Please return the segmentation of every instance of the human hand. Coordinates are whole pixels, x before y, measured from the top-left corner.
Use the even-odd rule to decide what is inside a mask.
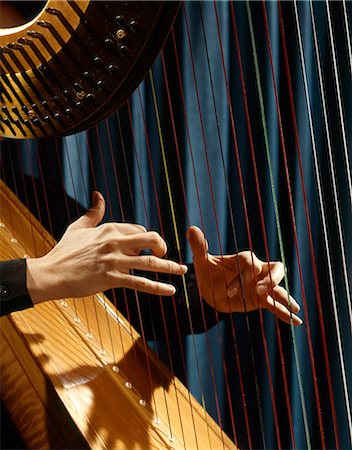
[[[124,287],[156,295],[173,295],[175,291],[174,286],[132,274],[131,271],[136,270],[182,275],[187,271],[187,267],[170,260],[161,258],[167,253],[167,247],[165,242],[159,234],[153,231],[147,232],[143,226],[124,223],[108,223],[97,226],[103,218],[105,211],[105,202],[103,196],[98,192],[93,192],[93,205],[86,213],[68,227],[62,238],[52,250],[41,258],[27,259],[27,288],[34,304],[42,301],[70,297],[82,297],[112,288]],[[152,250],[152,255],[139,255],[144,248]]]
[[[284,267],[281,262],[265,262],[258,259],[255,254],[248,251],[243,251],[233,255],[216,256],[208,253],[208,244],[202,231],[196,227],[190,227],[187,235],[193,254],[193,262],[196,274],[198,286],[202,297],[207,303],[220,312],[249,312],[260,308],[267,309],[285,322],[290,323],[291,318],[294,325],[298,326],[302,323],[301,319],[293,313],[298,313],[300,308],[297,302],[287,292],[284,288],[278,285],[285,274]]]

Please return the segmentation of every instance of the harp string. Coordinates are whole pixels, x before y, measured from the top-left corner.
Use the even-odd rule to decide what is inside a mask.
[[[301,63],[309,122],[312,143],[312,147],[315,175],[316,180],[323,231],[323,236],[328,268],[329,281],[333,305],[336,305],[336,300],[333,273],[331,258],[330,256],[331,252],[328,237],[326,214],[320,172],[312,114],[311,107],[309,88],[307,80],[307,73],[301,35],[301,31],[298,13],[297,9],[295,14]],[[310,7],[312,22],[312,26],[316,58],[316,62],[318,73],[325,127],[327,138],[327,145],[330,162],[330,172],[332,176],[333,189],[336,194],[336,184],[332,158],[332,153],[325,98],[326,94],[324,88],[321,68],[319,47],[316,30],[313,5],[310,2]],[[326,339],[325,327],[319,290],[317,293],[317,300],[320,328],[321,326],[321,334],[323,342],[324,357],[327,374],[330,401],[331,405],[336,446],[339,447],[339,439],[334,396],[333,391],[328,353]],[[337,311],[337,307],[334,307],[335,323],[339,329]],[[296,120],[294,116],[294,123],[296,128]],[[291,84],[288,85],[291,93]],[[337,199],[335,194],[335,207]]]
[[[163,72],[165,81],[169,107],[170,114],[172,123],[173,133],[176,150],[179,171],[182,188],[183,197],[185,201],[184,203],[188,226],[190,225],[189,214],[186,198],[185,186],[183,178],[180,158],[180,154],[178,144],[177,133],[175,128],[175,124],[173,115],[173,111],[170,102],[170,91],[168,87],[168,83],[163,52],[162,50],[161,54],[161,58],[163,66]],[[183,348],[181,335],[179,323],[177,316],[177,312],[175,303],[175,299],[173,296],[174,315],[175,313],[177,334],[179,343],[179,347],[181,351],[182,365],[184,376],[186,381],[186,385],[189,386],[189,383],[187,373],[185,357]],[[138,88],[138,95],[140,102],[140,106],[143,114],[143,118],[145,133],[148,137],[142,105],[140,97],[140,91]],[[188,390],[188,398],[190,406],[191,413],[193,425],[194,427],[194,421],[193,408],[190,399],[190,393]],[[201,307],[203,323],[205,324],[204,311],[201,303]],[[196,432],[195,437],[198,448]],[[170,362],[172,362],[171,354],[170,357]],[[148,148],[148,153],[149,155],[150,148]],[[202,302],[200,297],[200,302]]]
[[[219,40],[221,53],[222,65],[226,86],[228,102],[230,109],[231,125],[234,143],[235,143],[236,157],[239,175],[240,179],[243,180],[239,156],[238,147],[234,124],[234,114],[231,103],[229,88],[224,61],[224,54],[221,40],[219,23],[219,19],[215,1],[214,6]],[[278,426],[276,410],[276,405],[274,397],[273,387],[266,341],[263,325],[263,320],[260,312],[261,329],[262,333],[263,343],[265,349],[267,369],[268,373],[274,417],[275,425],[277,433],[279,447],[281,446],[280,441],[280,436],[278,433]],[[266,256],[269,262],[270,258],[267,246],[267,241],[264,222],[262,220],[261,223],[263,231],[263,237],[266,249]],[[243,188],[243,182],[241,182],[242,190],[242,196],[244,203],[246,219],[248,224],[248,217],[245,196]],[[260,194],[260,190],[258,185],[256,185],[259,199],[259,204],[261,207]],[[252,240],[248,225],[248,232],[251,249],[252,247]],[[253,169],[255,173],[257,172],[255,158],[253,161]],[[251,136],[250,125],[249,127],[249,132]],[[261,210],[261,220],[263,218]],[[271,277],[270,268],[269,269],[270,278]],[[275,306],[275,299],[274,301],[274,308]],[[280,344],[278,348],[281,348]],[[244,92],[243,91],[245,97],[245,90]]]
[[[324,355],[327,372],[328,384],[331,384],[330,378],[331,378],[328,359],[325,353],[326,343],[324,324],[321,309],[321,301],[316,264],[316,260],[314,252],[312,233],[309,219],[307,195],[304,195],[305,207],[310,249],[313,267],[316,290],[316,294],[324,351]],[[331,290],[336,330],[338,342],[339,356],[341,367],[343,382],[343,387],[349,424],[351,434],[351,423],[345,367],[343,361],[344,360],[340,335],[340,331],[334,287],[331,285]],[[306,74],[306,67],[304,57],[299,21],[298,11],[296,1],[295,4],[295,16],[298,33],[300,55],[304,81],[305,92],[310,124],[310,129],[312,138],[313,154],[315,150],[315,143],[313,125],[310,108],[309,92]],[[296,116],[294,109],[293,101],[291,101],[292,114],[296,139],[296,145],[299,158],[302,187],[303,192],[305,192],[304,179],[301,158],[301,153],[298,136]],[[317,59],[319,55],[317,43],[313,8],[311,4],[311,11],[313,26],[313,36],[315,41],[316,53]],[[329,386],[333,420],[336,415],[332,393],[332,387]],[[288,64],[287,67],[288,80],[290,96],[293,98],[291,81],[289,77]],[[334,424],[335,438],[338,445],[339,439],[337,432],[337,424]],[[315,168],[317,184],[319,182],[319,169],[317,165]],[[320,201],[322,220],[325,220],[323,216],[324,209],[322,201]],[[321,93],[322,103],[325,104],[325,98],[324,91],[321,89]],[[327,124],[326,108],[323,106],[325,125]],[[326,251],[328,262],[330,261],[330,252],[328,247]],[[286,52],[286,44],[284,44],[284,51]],[[327,125],[325,131],[329,133]],[[330,165],[330,172],[334,167]],[[318,78],[322,80],[321,73]],[[283,37],[285,31],[282,29]],[[323,86],[320,81],[320,88]],[[318,61],[318,71],[320,65]],[[325,243],[327,239],[325,235]]]
[[[107,132],[108,144],[109,151],[112,163],[113,175],[113,179],[118,199],[118,203],[120,210],[122,222],[125,222],[125,214],[122,199],[119,179],[117,171],[117,165],[111,133],[110,128],[109,121],[107,118],[105,121],[105,127]],[[119,317],[119,313],[117,305],[116,291],[112,289],[113,302],[117,316]],[[122,289],[121,291],[124,298],[125,304],[129,314],[127,294],[125,289]],[[119,117],[117,112],[116,116],[119,127],[122,145],[123,145],[122,132]],[[120,342],[124,358],[126,355],[122,338],[122,335],[120,338]],[[135,351],[134,352],[134,359],[136,365],[137,357]],[[128,317],[128,321],[131,328],[131,322]],[[116,367],[119,362],[115,361]],[[129,190],[129,195],[131,195],[131,190]],[[121,335],[121,329],[119,326],[120,333]]]
[[[149,72],[149,76],[151,83],[153,102],[157,125],[162,161],[167,187],[167,194],[171,211],[173,232],[176,243],[176,249],[179,259],[182,260],[180,239],[175,210],[175,206],[172,189],[164,142],[161,124],[154,83],[151,69]],[[201,392],[201,402],[205,412],[206,410],[206,404],[204,392],[204,385],[202,379],[197,348],[195,340],[195,335],[192,316],[187,288],[184,275],[182,278],[183,290],[187,307],[187,314],[191,333],[192,343],[196,361],[197,376]],[[219,424],[220,424],[221,436],[223,440],[220,410],[218,403],[216,387],[213,376],[212,377],[217,410]],[[209,360],[211,361],[210,347],[208,347]],[[205,418],[208,427],[208,424],[207,416],[205,414]],[[209,437],[209,444],[211,447],[210,435]],[[201,316],[204,322],[204,315]]]
[[[347,42],[348,50],[348,56],[350,72],[351,78],[352,76],[352,54],[351,45],[350,30],[348,16],[346,6],[346,1],[344,0],[342,2],[343,8],[343,12],[345,27],[345,34]]]
[[[335,49],[335,43],[331,19],[329,2],[327,2],[326,7],[328,22],[330,47],[332,52],[333,59],[334,77],[338,103],[338,107],[340,122],[340,126],[343,140],[344,158],[346,174],[349,190],[351,207],[352,209],[352,186],[350,166],[349,153],[348,145],[346,135],[346,129],[344,117],[340,84],[339,74]],[[343,271],[349,315],[350,319],[350,327],[352,333],[352,315],[351,292],[351,288],[349,283],[345,253],[343,250],[344,246],[343,233],[340,215],[338,212],[336,215],[338,221],[339,233]],[[349,35],[349,30],[346,28],[346,34]],[[352,426],[350,429],[351,437],[352,439]],[[351,422],[351,415],[349,412],[350,424]]]
[[[271,183],[271,188],[275,212],[275,218],[278,232],[279,244],[281,259],[286,267],[283,245],[282,234],[278,210],[277,196],[273,179],[273,173],[270,152],[266,118],[264,106],[263,92],[261,82],[256,46],[255,42],[253,25],[251,17],[250,5],[248,1],[246,4],[250,28],[250,35],[255,67],[255,74],[257,88],[259,97],[261,116],[267,160]],[[291,324],[291,332],[294,351],[301,404],[306,438],[308,448],[311,448],[311,440],[309,431],[308,418],[305,400],[305,396],[303,386],[303,381],[300,366],[298,348],[293,326]],[[298,247],[297,237],[293,206],[292,195],[289,195],[289,200],[291,216],[294,232],[294,240],[299,268],[300,282],[302,290],[302,294],[303,304],[306,304],[302,271]],[[285,169],[286,183],[289,193],[291,189],[291,184],[289,178],[288,167],[285,163]],[[289,293],[287,277],[285,277],[285,287]],[[304,310],[306,314],[307,309]],[[284,150],[284,146],[281,148]],[[284,151],[284,157],[286,156]]]
[[[162,236],[164,233],[164,228],[160,208],[160,204],[156,187],[154,168],[152,163],[148,136],[146,124],[144,119],[145,115],[141,103],[141,101],[139,101],[142,114],[144,129],[145,140],[147,147],[149,166],[152,178],[152,183],[158,211],[157,212]],[[138,172],[138,176],[142,190],[144,209],[144,213],[147,218],[148,228],[150,228],[150,224],[143,187],[143,182],[140,168],[141,164],[139,160],[138,153],[136,150],[136,141],[134,137],[133,123],[130,104],[128,103],[128,108],[129,122],[133,139],[134,155],[137,162]],[[171,352],[166,324],[165,314],[163,306],[163,302],[161,298],[159,298],[160,308],[161,306],[162,317],[168,351],[169,365],[173,372]],[[175,314],[177,328],[179,331],[179,326],[176,311]],[[181,355],[184,362],[184,358],[182,346],[180,346]],[[193,417],[192,405],[191,405],[189,396],[189,401]],[[182,425],[182,422],[179,411],[179,417]],[[149,320],[153,321],[151,314]],[[139,99],[140,100],[140,94],[137,90]],[[174,298],[172,302],[176,302]],[[171,436],[173,432],[170,430]],[[177,391],[176,394],[178,400]],[[195,426],[194,429],[196,434]],[[158,347],[157,352],[158,354]]]
[[[270,260],[268,240],[267,237],[265,225],[263,205],[261,198],[260,186],[256,160],[254,149],[252,131],[247,98],[246,91],[241,54],[233,5],[231,2],[231,19],[235,42],[237,58],[240,74],[242,91],[249,141],[249,145],[252,161],[253,171],[258,201],[263,240],[264,242],[266,257],[268,261]],[[276,330],[278,342],[284,386],[285,395],[291,438],[293,447],[296,447],[291,407],[285,362],[283,352],[282,342],[280,330],[278,325],[278,321],[276,316]],[[218,17],[216,12],[219,40],[220,38],[220,33]],[[288,304],[290,304],[290,299],[288,295]],[[221,47],[221,53],[223,57],[223,52]],[[214,2],[215,10],[216,8],[216,3]]]
[[[162,60],[166,93],[168,101],[170,113],[170,118],[172,122],[172,126],[174,134],[175,145],[177,154],[178,164],[182,187],[184,184],[180,160],[179,150],[177,140],[177,134],[175,134],[175,125],[171,103],[170,94],[168,83],[167,74],[165,68],[165,63],[164,58],[162,53]],[[217,322],[217,329],[221,352],[222,360],[222,364],[224,372],[226,386],[225,386],[229,402],[230,400],[230,391],[224,354],[224,348],[222,339],[218,323]],[[215,387],[215,378],[213,364],[212,359],[210,353],[210,349],[208,337],[206,333],[206,339],[208,354],[209,352],[211,374],[214,387]],[[236,441],[236,432],[235,425],[233,419],[233,412],[231,403],[229,403],[230,407],[231,420],[235,439]],[[185,192],[183,188],[183,193],[184,197],[187,220],[188,226],[190,225],[189,221],[189,217],[187,204],[185,196]],[[218,402],[218,395],[215,391],[217,406],[218,415],[220,414]],[[203,214],[199,202],[198,206],[199,206],[202,225],[204,226],[202,219]],[[205,320],[203,308],[202,309],[203,322],[205,323]],[[211,275],[209,271],[209,277],[212,282]],[[197,184],[197,180],[195,176],[195,184]],[[216,313],[217,321],[218,322],[218,315]]]
[[[298,255],[298,246],[297,229],[294,217],[295,217],[294,208],[292,200],[292,194],[290,177],[289,173],[283,127],[279,103],[277,85],[275,79],[274,69],[268,22],[265,5],[263,1],[263,9],[267,43],[269,55],[272,79],[275,96],[275,100],[278,117],[280,134],[280,139],[284,157],[285,170],[287,183],[289,187],[288,191],[290,200],[292,218],[294,233],[294,239],[296,243],[297,253]],[[308,310],[305,305],[306,326],[308,339],[308,344],[312,368],[317,407],[320,432],[323,448],[325,448],[325,442],[324,429],[322,419],[321,404],[317,381],[317,375],[313,349],[311,333],[308,315]],[[308,209],[306,198],[301,161],[299,153],[300,170],[302,185],[302,190],[304,194],[306,217],[309,218],[307,213]],[[307,219],[308,223],[309,235],[311,235],[309,219]],[[284,28],[280,29],[284,34]],[[303,278],[302,270],[300,276]]]
[[[206,160],[207,171],[211,192],[212,204],[214,212],[216,227],[220,250],[220,255],[223,254],[221,242],[219,234],[219,230],[213,185],[209,163],[207,148],[201,111],[194,67],[194,63],[188,25],[186,8],[184,8],[184,15],[190,52],[190,57],[195,88],[196,89],[198,110],[202,131],[202,137],[204,145],[204,152]],[[216,311],[217,331],[220,346],[223,370],[224,370],[225,386],[230,408],[230,413],[232,429],[236,441],[236,432],[233,417],[233,411],[230,398],[230,391],[229,382],[224,355],[224,348],[223,341],[219,325],[219,319]],[[201,223],[202,229],[205,229],[202,210],[199,196],[199,192],[196,173],[194,169],[194,160],[192,154],[192,165],[194,180],[197,192],[197,199]],[[211,273],[209,268],[209,277],[212,287],[214,304],[216,305],[216,299],[214,295],[213,281]],[[211,374],[215,388],[214,370],[212,360],[210,357]],[[218,415],[220,415],[218,396],[216,393],[216,406],[218,411]],[[166,84],[168,101],[170,106],[170,94],[168,84]],[[209,345],[208,334],[206,334],[206,342],[209,350]],[[165,79],[165,65],[163,60],[164,75]],[[174,121],[172,115],[173,128],[174,130]],[[189,222],[189,214],[186,215]],[[239,271],[240,277],[242,276],[240,269]],[[182,93],[182,99],[184,99],[183,91]],[[203,301],[200,298],[201,306]],[[180,170],[180,175],[182,178],[182,173]],[[182,92],[182,87],[180,84],[180,88]],[[170,107],[170,112],[172,112],[172,108]],[[178,146],[176,151],[179,151]],[[212,96],[214,93],[212,90]]]
[[[349,158],[348,154],[348,145],[346,135],[346,130],[343,109],[339,75],[336,52],[335,47],[335,42],[330,11],[329,1],[327,0],[326,5],[326,9],[328,22],[329,38],[330,45],[332,56],[333,67],[335,87],[337,96],[338,104],[338,108],[340,123],[340,129],[342,134],[346,173],[351,207],[352,209],[352,186],[350,166]],[[352,324],[352,317],[351,302],[350,297],[348,292],[349,306],[351,318],[351,326]],[[348,28],[346,31],[348,35]]]
[[[231,121],[231,126],[236,152],[236,158],[241,186],[242,196],[247,224],[249,230],[247,209],[246,204],[242,171],[239,156],[238,147],[234,124],[234,114],[232,109],[232,105],[230,97],[228,79],[226,73],[224,58],[224,54],[220,29],[218,12],[217,11],[216,2],[214,2],[214,7],[219,44],[222,66],[224,77]],[[237,239],[235,229],[234,218],[231,198],[229,192],[229,187],[224,160],[222,148],[216,104],[213,86],[213,79],[210,66],[207,45],[206,33],[205,32],[202,12],[202,8],[200,8],[201,19],[202,23],[203,36],[205,47],[209,75],[213,102],[217,126],[221,157],[225,180],[228,203],[233,236],[237,249]],[[270,259],[267,247],[267,242],[265,230],[265,226],[262,219],[263,236],[266,247],[266,253],[268,261]],[[254,159],[254,171],[256,174],[256,165]],[[243,291],[244,308],[245,306],[245,296]],[[251,242],[251,238],[250,233],[248,230],[250,244]],[[258,189],[259,195],[259,204],[260,202],[260,193]],[[252,441],[249,435],[249,443]],[[232,13],[233,11],[233,5],[231,4]],[[269,269],[269,275],[271,276],[270,267]],[[262,208],[261,211],[261,218],[263,218],[262,213]],[[275,299],[274,301],[274,308],[275,306]]]
[[[213,185],[209,163],[207,144],[200,102],[200,97],[197,84],[197,80],[194,62],[191,40],[190,31],[188,23],[186,7],[184,10],[184,17],[187,35],[187,39],[190,56],[193,80],[196,94],[197,106],[202,133],[203,151],[205,155],[207,171],[211,191],[212,203],[215,218],[217,239],[220,249],[220,255],[223,255],[222,247],[219,228],[217,210],[215,200]],[[180,73],[174,34],[173,33],[173,38],[178,70],[178,75]],[[244,297],[243,280],[241,269],[239,272],[241,287],[243,297]],[[192,154],[192,162],[194,178],[196,185],[196,173],[193,163],[194,159]],[[182,84],[180,74],[179,77],[180,90],[182,91]],[[249,334],[251,354],[253,354],[251,339]],[[199,195],[197,198],[200,211],[201,209]],[[186,121],[187,123],[186,109],[184,105],[184,112]],[[201,219],[203,230],[204,228],[204,224],[201,213]],[[183,106],[184,104],[184,96],[182,95]],[[234,235],[235,242],[237,242],[236,235]],[[249,323],[247,319],[247,325],[249,331]],[[224,379],[227,384],[229,379]],[[226,181],[226,169],[224,173]],[[233,329],[233,321],[230,322]],[[213,97],[214,91],[211,89]],[[244,299],[244,309],[245,307],[245,297]],[[226,388],[229,390],[228,383]],[[228,208],[231,209],[231,203]],[[190,150],[192,148],[190,144]],[[236,252],[237,250],[237,244],[236,246]],[[261,415],[260,408],[259,411]]]
[[[152,380],[150,364],[149,355],[146,348],[146,342],[144,329],[143,320],[141,313],[139,302],[139,298],[137,292],[134,292],[133,295],[135,297],[137,308],[138,319],[143,340],[144,350],[146,363],[147,367],[148,377],[148,381],[151,394],[151,401],[154,407],[155,415],[155,420],[159,423],[159,416],[158,409],[153,389],[153,385]],[[103,177],[107,194],[107,203],[109,211],[112,216],[112,208],[111,199],[107,183],[107,173],[106,173],[104,157],[102,151],[101,136],[98,128],[96,126],[95,129],[96,137],[98,142],[100,162],[103,168],[104,173]],[[135,357],[136,369],[137,367],[137,357],[135,353]],[[128,299],[126,299],[126,303],[129,312]],[[117,181],[114,182],[117,184]],[[93,168],[94,171],[94,165]]]
[[[146,121],[146,117],[141,96],[140,87],[137,89],[139,109],[142,117],[144,135],[148,158],[149,169],[152,176],[152,183],[156,204],[158,220],[161,233],[162,236],[165,236],[165,228],[163,224],[159,198],[156,181],[156,176],[153,163],[149,137],[148,132],[148,127]],[[171,349],[170,344],[166,322],[162,298],[160,296],[159,301],[161,310],[168,355],[168,363],[171,370],[174,373]],[[196,430],[194,424],[193,411],[189,396],[188,400],[191,411],[194,431],[196,436]],[[185,360],[183,347],[179,339],[179,349],[181,353],[183,363]],[[130,105],[128,102],[128,109],[131,128],[132,128],[133,124]],[[180,329],[178,317],[175,310],[175,319],[177,330]],[[187,204],[185,204],[185,208],[186,216],[189,217]],[[184,375],[188,374],[187,373],[184,363]],[[178,403],[178,396],[176,388],[175,391],[176,397]],[[179,409],[180,422],[182,425],[181,415]],[[173,295],[173,303],[175,306],[175,298]],[[184,186],[183,181],[182,184]],[[157,351],[158,347],[156,347]]]
[[[225,183],[226,195],[230,217],[231,228],[235,243],[236,250],[238,248],[233,210],[231,206],[232,204],[228,178],[225,163],[224,152],[222,142],[217,108],[215,96],[213,78],[211,68],[206,35],[201,3],[199,3],[199,9],[201,24],[202,35],[204,43],[207,66],[209,76],[211,97],[215,116],[216,128],[218,139],[221,158],[221,164],[224,176]],[[230,419],[235,441],[237,441],[237,436],[231,398],[229,377],[224,354],[224,345],[219,325],[218,328],[218,337],[220,342],[222,357],[222,362],[224,373],[226,392],[230,408]],[[251,448],[251,439],[249,427],[247,410],[245,404],[245,394],[243,388],[242,375],[240,370],[241,388],[243,399],[243,404],[249,445]],[[246,308],[245,303],[244,292],[242,284],[242,274],[239,261],[237,266],[240,277],[241,286],[243,293],[243,300],[244,308]],[[232,319],[231,321],[231,331],[234,336],[234,324]],[[214,299],[214,303],[216,302],[215,295],[213,295]],[[230,300],[229,302],[229,312],[230,310]],[[202,223],[203,229],[204,227],[204,223]],[[238,353],[235,354],[238,358]]]
[[[151,173],[153,189],[157,208],[157,212],[160,230],[162,235],[164,235],[164,227],[161,214],[159,198],[156,187],[154,168],[152,163],[148,136],[146,128],[145,117],[141,102],[140,92],[138,88],[137,92],[143,120],[144,136],[148,155],[149,169]],[[147,222],[148,229],[151,229],[151,223],[146,202],[146,196],[144,190],[141,169],[141,165],[136,146],[136,141],[134,132],[132,115],[130,102],[128,100],[127,105],[129,121],[133,142],[134,155],[137,162],[138,174],[143,200],[144,212]],[[162,297],[159,295],[159,303],[161,312],[165,338],[167,347],[169,361],[169,366],[173,373],[171,350],[169,340],[165,314]],[[170,438],[173,439],[173,435],[171,423],[171,418],[169,414],[169,409],[164,388],[164,399],[168,418],[170,434]],[[149,319],[152,326],[152,331],[154,338],[156,342],[155,323],[151,309],[149,306]],[[178,417],[180,421],[182,432],[183,434],[183,428],[181,414],[179,407],[179,400],[177,391],[175,387],[176,402],[177,400],[178,413]],[[160,363],[160,356],[158,346],[153,350],[155,350],[159,358],[159,365]],[[160,280],[158,274],[155,275],[156,280]],[[142,315],[140,320],[143,320]],[[178,321],[176,314],[176,321]],[[182,436],[182,437],[184,441],[184,436]],[[173,380],[174,388],[175,385]]]
[[[180,66],[175,40],[175,36],[173,30],[172,33],[173,43],[177,70],[183,109],[185,120],[185,124],[189,146],[190,153],[192,164],[193,173],[195,174],[194,162],[194,158],[192,149],[192,145],[190,137],[187,114],[185,103],[185,99],[183,94],[182,81]],[[239,373],[241,373],[239,357],[238,356],[238,351],[235,330],[234,332],[233,320],[231,316],[232,331],[232,335],[234,343],[235,349],[237,366],[239,367]],[[252,345],[250,345],[252,356],[251,360],[255,373],[254,357],[252,347]],[[196,182],[196,188],[198,205],[200,203],[199,198],[199,192],[198,187]],[[259,392],[257,379],[255,379],[257,398],[258,399]],[[261,424],[263,423],[262,418],[261,408],[259,405],[259,409]],[[262,432],[264,447],[265,445],[265,441],[264,437],[263,426],[261,426]],[[245,392],[242,388],[242,394]],[[250,334],[249,332],[249,339],[251,339]],[[249,325],[247,317],[247,324]],[[248,432],[249,426],[247,429],[247,434]],[[249,443],[251,440],[249,437]],[[194,175],[195,180],[197,179]]]
[[[177,135],[175,128],[175,123],[171,106],[170,95],[167,76],[165,68],[165,63],[164,58],[162,53],[162,60],[164,76],[165,81],[166,85],[167,95],[172,124],[173,131],[179,165],[180,168],[180,162],[178,142]],[[192,165],[195,185],[197,196],[198,207],[199,209],[202,227],[204,230],[203,214],[200,206],[199,191],[198,186],[197,179],[194,168],[194,160],[192,152],[192,145],[189,138],[189,132],[186,113],[185,116],[187,133],[187,137],[189,140],[189,146],[191,154]],[[225,380],[227,395],[230,402],[230,391],[228,378],[226,366],[224,358],[224,352],[222,338],[218,324],[217,328],[221,351]],[[236,441],[236,431],[233,418],[233,411],[231,405],[229,402],[230,407],[231,423],[235,439]],[[181,94],[184,112],[185,112],[184,101],[184,97],[181,82],[180,84],[180,94]],[[182,171],[180,171],[181,182],[182,184],[184,198],[185,196],[185,192],[183,179],[182,175]],[[180,73],[178,61],[177,62],[177,68],[178,74]],[[189,215],[187,212],[187,221],[189,226]],[[211,362],[212,378],[213,376],[213,368]],[[174,34],[173,32],[173,36],[174,46],[175,46]],[[177,56],[177,51],[175,47],[176,58]],[[209,166],[208,168],[208,178],[209,176]],[[233,321],[231,319],[232,325],[233,329]],[[211,281],[211,274],[209,274],[210,278]],[[218,322],[218,317],[216,313],[217,320]],[[187,210],[187,204],[185,204],[186,208]],[[179,75],[179,79],[181,78]],[[208,346],[208,339],[207,344]]]

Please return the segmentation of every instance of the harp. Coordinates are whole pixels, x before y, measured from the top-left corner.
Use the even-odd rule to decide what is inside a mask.
[[[3,353],[11,370],[2,370],[3,395],[14,398],[21,387],[31,406],[37,396],[35,416],[39,418],[31,428],[15,402],[12,413],[35,446],[129,448],[232,448],[228,433],[240,448],[345,448],[351,446],[351,368],[348,357],[351,346],[351,243],[348,238],[351,227],[351,104],[350,2],[204,3],[183,5],[159,58],[143,84],[112,117],[93,127],[100,108],[108,115],[118,106],[111,94],[101,97],[111,83],[98,84],[104,71],[119,82],[126,97],[135,87],[98,52],[94,72],[70,84],[70,89],[47,86],[40,105],[28,98],[39,86],[27,74],[31,63],[41,85],[62,69],[40,68],[39,55],[55,51],[75,20],[84,21],[87,6],[87,25],[93,22],[88,13],[89,2],[67,2],[74,17],[67,21],[59,14],[61,2],[50,6],[49,17],[36,17],[34,33],[1,43],[2,92],[1,133],[9,137],[39,137],[88,130],[62,141],[57,138],[46,143],[2,144],[2,178],[26,201],[34,191],[34,212],[53,229],[56,223],[48,212],[56,200],[47,201],[46,179],[40,173],[49,170],[47,155],[50,150],[67,179],[57,178],[71,195],[84,204],[89,188],[81,164],[74,169],[74,157],[89,169],[91,186],[101,188],[108,199],[109,218],[144,221],[148,227],[160,228],[179,258],[177,239],[179,228],[195,221],[206,231],[212,251],[221,254],[246,248],[261,253],[267,260],[279,258],[287,265],[286,285],[302,303],[304,325],[297,330],[259,312],[232,316],[202,336],[187,338],[188,352],[178,335],[175,340],[182,365],[194,368],[193,378],[181,368],[184,381],[201,401],[202,409],[164,367],[104,297],[51,304],[2,319]],[[5,257],[18,248],[24,254],[46,250],[54,241],[40,229],[34,217],[17,205],[13,195],[3,186],[1,207],[7,218],[1,231]],[[108,23],[114,15],[115,34],[104,37],[125,56],[128,51],[124,23],[127,12],[110,15],[100,2],[94,4]],[[83,349],[77,364],[70,361],[67,341]],[[176,370],[177,361],[167,353],[174,344],[156,347],[159,356],[165,351],[169,366]],[[111,391],[115,391],[123,406],[110,417]],[[157,54],[150,50],[140,61],[144,72]],[[26,189],[26,173],[37,171],[40,188],[32,181]],[[64,409],[81,411],[75,419],[65,418]],[[185,241],[180,238],[181,258],[189,258]],[[42,443],[43,418],[50,439]],[[13,109],[10,98],[18,96],[23,103]],[[111,321],[117,321],[118,332],[110,335]],[[68,200],[62,215],[72,219]],[[22,221],[13,220],[15,210],[22,212]],[[68,58],[70,50],[63,47],[60,58]],[[63,322],[71,340],[56,325]],[[170,26],[174,10],[165,22],[165,30]],[[54,357],[58,357],[64,369],[58,370]],[[207,379],[202,370],[206,365],[211,370]],[[12,175],[23,164],[19,179]],[[86,114],[90,104],[97,115]],[[203,410],[208,408],[219,426]],[[72,70],[81,70],[82,58]],[[28,376],[18,375],[24,366]],[[28,244],[19,238],[30,235]],[[24,82],[33,83],[22,92]],[[81,192],[77,178],[83,178]],[[40,194],[44,205],[38,208]],[[132,201],[119,203],[121,197]]]

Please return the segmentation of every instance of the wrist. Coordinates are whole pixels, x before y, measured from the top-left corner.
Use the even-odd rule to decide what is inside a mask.
[[[30,296],[32,300],[33,304],[39,303],[48,300],[54,299],[53,291],[51,287],[47,264],[45,264],[44,258],[29,258],[27,260],[26,279],[27,289]]]

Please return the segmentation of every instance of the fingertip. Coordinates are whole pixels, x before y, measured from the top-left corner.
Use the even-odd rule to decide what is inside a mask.
[[[176,293],[176,289],[175,286],[167,284],[165,284],[164,283],[163,288],[164,291],[162,295],[167,296],[171,296],[175,294]]]
[[[103,195],[98,191],[93,191],[92,194],[92,207],[97,206],[98,202],[105,202]]]
[[[299,326],[303,324],[302,318],[301,320],[298,316],[295,315],[292,315],[292,321],[295,326]]]
[[[292,300],[291,300],[289,304],[290,305],[288,305],[292,312],[297,313],[299,312],[301,308],[300,307],[298,303]]]
[[[179,265],[182,272],[182,275],[186,274],[188,271],[188,266],[184,264],[182,264],[180,263]]]

